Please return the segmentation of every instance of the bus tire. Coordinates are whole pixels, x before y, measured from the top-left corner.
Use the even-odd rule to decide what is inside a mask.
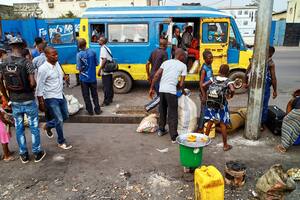
[[[241,94],[246,92],[247,90],[247,89],[243,87],[243,84],[245,79],[246,73],[243,71],[234,71],[230,73],[229,78],[233,81],[235,81],[234,86],[236,95],[237,94]]]
[[[113,74],[113,80],[114,92],[118,94],[122,94],[127,93],[131,90],[133,83],[133,81],[131,77],[126,72],[118,71]]]

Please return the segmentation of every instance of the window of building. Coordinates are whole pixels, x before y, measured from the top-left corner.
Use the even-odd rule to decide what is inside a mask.
[[[91,39],[90,41],[94,43],[97,43],[100,37],[105,36],[105,24],[91,24]]]
[[[218,22],[220,23],[203,23],[202,26],[203,35],[202,39],[203,43],[223,43],[227,42],[228,28],[228,23],[222,22]]]
[[[59,0],[62,2],[72,2],[74,0]]]
[[[238,15],[242,15],[242,10],[239,10],[237,14]]]
[[[248,15],[248,11],[246,9],[244,12],[244,15]]]
[[[50,43],[55,44],[66,44],[73,43],[75,40],[74,32],[74,28],[72,24],[52,24],[48,26],[48,27],[50,42]]]
[[[78,1],[90,1],[88,0],[75,0]]]
[[[244,22],[243,20],[243,25],[247,26],[248,25],[248,21],[246,19]]]
[[[143,43],[148,42],[148,24],[109,24],[108,27],[108,41],[112,43]]]
[[[54,2],[54,0],[46,0],[46,2]]]

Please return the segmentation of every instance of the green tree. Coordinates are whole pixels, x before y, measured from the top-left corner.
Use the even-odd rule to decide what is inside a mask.
[[[59,18],[76,18],[79,17],[75,15],[72,11],[68,11],[66,14],[62,14]]]

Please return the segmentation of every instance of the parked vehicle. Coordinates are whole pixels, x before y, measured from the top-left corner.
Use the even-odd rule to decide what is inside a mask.
[[[234,79],[237,92],[243,92],[242,84],[249,61],[252,55],[252,51],[247,50],[236,24],[232,16],[212,8],[197,6],[193,6],[167,7],[162,6],[158,7],[127,7],[99,8],[90,8],[85,11],[80,21],[80,28],[79,37],[84,38],[88,41],[89,48],[93,49],[99,54],[100,49],[96,38],[102,35],[108,38],[107,44],[112,51],[115,58],[119,64],[119,71],[114,74],[114,88],[117,93],[128,93],[132,87],[135,80],[147,80],[145,65],[151,51],[158,47],[160,37],[164,37],[171,41],[174,26],[193,25],[193,37],[199,42],[200,66],[203,62],[202,55],[203,51],[207,49],[211,51],[214,57],[213,68],[214,73],[217,73],[221,64],[229,64],[230,68],[230,78]],[[188,81],[199,81],[199,68],[195,70],[191,70],[193,63],[193,57],[189,54],[188,65],[188,71],[194,73],[189,73],[186,79]],[[171,47],[169,45],[169,53]]]
[[[9,32],[20,33],[29,46],[33,46],[34,38],[38,36],[45,38],[49,44],[57,49],[59,54],[59,61],[63,66],[66,73],[71,74],[78,73],[75,66],[76,62],[77,44],[76,38],[79,30],[79,37],[84,38],[88,41],[88,47],[93,49],[99,55],[100,48],[97,41],[101,35],[108,38],[108,46],[111,50],[115,59],[119,65],[119,70],[114,73],[114,88],[116,93],[126,93],[130,91],[133,85],[135,80],[147,80],[145,65],[152,50],[159,46],[159,39],[162,37],[166,38],[171,42],[173,30],[175,26],[180,27],[182,33],[186,25],[191,25],[193,28],[193,36],[195,41],[199,44],[197,48],[200,56],[200,63],[197,68],[193,67],[195,56],[189,55],[187,63],[189,73],[185,81],[199,81],[199,74],[200,68],[203,62],[202,54],[204,50],[209,49],[214,55],[213,72],[217,75],[220,64],[228,64],[230,67],[230,78],[234,79],[237,92],[244,92],[242,85],[246,70],[249,64],[249,60],[252,56],[252,51],[247,49],[233,17],[230,15],[215,9],[201,6],[187,6],[173,7],[160,6],[158,7],[118,7],[88,8],[83,15],[81,19],[39,19],[17,20],[2,20],[2,33]],[[170,57],[171,46],[170,44],[168,50]]]

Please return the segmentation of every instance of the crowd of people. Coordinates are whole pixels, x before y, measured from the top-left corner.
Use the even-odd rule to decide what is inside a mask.
[[[45,113],[46,122],[42,127],[42,129],[50,139],[54,137],[52,130],[55,128],[57,135],[57,147],[67,150],[72,148],[65,138],[63,128],[64,122],[69,116],[67,104],[63,90],[65,82],[70,78],[65,72],[58,61],[58,54],[56,49],[47,45],[46,41],[39,37],[35,39],[35,47],[31,52],[26,47],[26,43],[19,37],[10,37],[8,43],[12,52],[8,54],[5,49],[0,49],[0,87],[2,95],[2,107],[0,111],[0,141],[2,145],[4,154],[3,161],[10,161],[15,159],[8,147],[8,145],[11,135],[10,129],[6,127],[15,126],[17,143],[18,143],[20,159],[23,163],[29,163],[30,157],[26,142],[25,132],[25,118],[27,118],[32,138],[32,152],[34,156],[34,162],[40,162],[46,155],[46,151],[42,148],[40,140],[39,118],[38,114],[39,110]],[[86,110],[89,115],[100,115],[102,111],[99,102],[97,87],[96,68],[99,64],[96,53],[90,49],[86,48],[86,41],[83,39],[79,39],[78,44],[79,51],[77,54],[77,61],[76,65],[79,72],[79,76],[81,88]],[[112,103],[114,94],[113,89],[112,73],[107,73],[103,70],[106,63],[112,60],[112,55],[110,50],[106,45],[107,39],[100,36],[99,43],[101,48],[100,59],[100,68],[97,75],[102,76],[104,95],[104,99],[101,106],[107,106]],[[13,119],[9,119],[7,112],[12,112]],[[92,98],[93,104],[91,103]]]
[[[26,48],[26,44],[21,37],[9,37],[9,45],[12,51],[9,55],[4,49],[0,49],[0,87],[2,95],[2,105],[4,109],[0,109],[0,140],[4,153],[3,160],[8,162],[15,159],[8,147],[11,134],[7,127],[14,125],[16,132],[16,138],[22,163],[28,163],[30,158],[24,133],[25,128],[24,119],[26,114],[32,138],[32,150],[35,162],[39,162],[45,157],[46,151],[41,147],[38,111],[44,112],[46,121],[42,129],[50,139],[54,137],[52,129],[56,128],[58,147],[67,150],[72,148],[65,138],[63,129],[64,121],[69,117],[67,105],[63,90],[65,82],[69,79],[58,61],[58,54],[55,48],[48,46],[46,41],[41,38],[35,38],[35,47],[31,52]],[[178,99],[177,94],[178,90],[183,90],[185,78],[188,72],[187,57],[191,52],[198,54],[197,59],[199,59],[199,50],[196,51],[193,44],[192,27],[188,26],[181,38],[180,29],[175,27],[172,42],[171,59],[168,59],[167,49],[168,41],[164,38],[159,39],[159,48],[155,49],[150,55],[146,65],[146,71],[150,85],[149,97],[160,96],[159,113],[159,128],[157,134],[162,136],[169,132],[171,139],[172,143],[176,143],[178,120]],[[199,84],[200,104],[201,109],[197,132],[208,135],[213,124],[218,124],[223,138],[223,150],[228,151],[233,147],[227,143],[227,127],[230,123],[229,109],[227,99],[234,97],[234,83],[228,78],[229,72],[229,66],[225,64],[220,66],[218,76],[214,75],[212,70],[213,56],[212,51],[206,50],[202,54],[204,62],[199,72],[200,79]],[[100,51],[99,60],[95,52],[87,47],[86,39],[78,39],[78,52],[76,58],[76,66],[79,73],[79,78],[86,111],[90,115],[98,115],[102,113],[101,107],[110,105],[113,101],[114,94],[113,87],[113,73],[105,71],[105,66],[113,60],[112,51],[106,46],[107,40],[104,36],[100,36],[98,40]],[[276,149],[281,152],[285,152],[297,139],[300,133],[300,93],[298,89],[293,95],[293,99],[288,103],[286,116],[283,121],[282,132],[282,144],[278,145]],[[273,88],[273,98],[277,97],[277,83],[275,73],[275,65],[272,57],[275,52],[274,47],[270,47],[266,70],[266,82],[263,106],[261,131],[263,131],[267,115],[268,102],[271,95],[271,85]],[[209,89],[216,83],[222,83],[224,94],[222,102],[210,102]],[[102,78],[104,96],[102,104],[99,103],[96,74]],[[8,118],[5,112],[11,108],[13,120]],[[248,70],[248,77],[252,76],[250,66]],[[96,68],[99,64],[100,68],[96,73]],[[169,131],[165,127],[168,122]]]
[[[159,125],[158,136],[164,135],[168,132],[165,128],[167,118],[168,118],[169,132],[173,144],[178,134],[176,128],[177,126],[178,116],[177,112],[178,100],[176,93],[177,90],[182,90],[185,77],[187,74],[187,57],[193,49],[191,46],[193,39],[191,35],[192,27],[187,27],[181,38],[180,29],[175,26],[172,41],[171,61],[166,59],[167,55],[166,51],[167,41],[163,38],[160,39],[160,46],[151,53],[146,66],[148,80],[151,85],[149,93],[150,97],[154,97],[154,92],[160,97],[159,112]],[[227,99],[232,98],[234,94],[234,90],[233,81],[228,79],[229,69],[229,65],[221,65],[219,71],[219,75],[215,76],[212,69],[213,57],[212,52],[205,50],[202,55],[204,62],[200,69],[199,75],[200,77],[199,85],[200,103],[200,118],[196,132],[204,133],[208,136],[213,124],[217,124],[222,135],[223,139],[223,148],[225,152],[229,150],[233,147],[227,143],[227,127],[231,124]],[[287,114],[283,121],[282,130],[282,144],[278,145],[276,149],[280,152],[285,152],[299,137],[300,133],[299,129],[300,125],[299,111],[300,95],[299,90],[294,92],[292,100],[288,103],[287,110]],[[275,52],[275,48],[270,45],[268,57],[266,61],[266,82],[264,92],[263,107],[261,125],[260,130],[264,131],[266,123],[268,119],[268,111],[269,101],[271,94],[271,86],[273,89],[272,96],[274,100],[277,96],[277,83],[275,69],[275,64],[272,58]],[[208,91],[210,86],[217,82],[224,82],[224,99],[220,107],[209,104]],[[248,88],[249,80],[252,76],[251,71],[251,63],[247,71],[247,79],[244,87]],[[150,64],[152,67],[150,71]],[[207,123],[206,127],[203,126]]]

